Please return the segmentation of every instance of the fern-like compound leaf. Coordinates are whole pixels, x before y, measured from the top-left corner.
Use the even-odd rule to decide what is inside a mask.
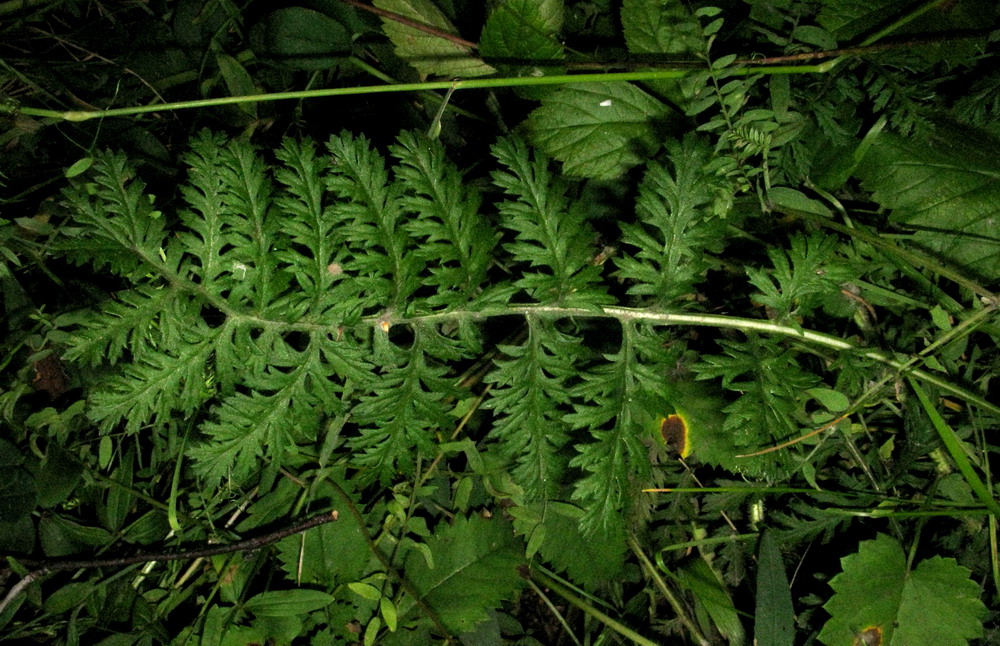
[[[118,363],[126,352],[137,353],[148,343],[159,345],[163,342],[157,322],[163,312],[174,307],[179,292],[175,289],[142,285],[135,289],[121,292],[116,299],[107,302],[97,311],[78,312],[61,316],[56,323],[61,327],[76,326],[72,335],[58,334],[53,338],[66,344],[69,348],[63,356],[68,360],[79,360],[91,366],[96,366],[106,361],[110,364]]]
[[[407,349],[396,346],[387,340],[383,341],[383,370],[371,393],[363,397],[353,410],[354,420],[360,428],[360,435],[351,440],[350,446],[357,451],[355,462],[369,470],[369,479],[389,482],[398,469],[411,473],[417,458],[433,458],[436,444],[435,432],[449,425],[449,406],[444,399],[454,391],[454,379],[448,377],[449,369],[426,352],[437,341],[435,332],[423,326],[415,326],[413,343]],[[375,335],[385,335],[381,330],[374,330]]]
[[[462,173],[447,159],[441,142],[410,132],[403,132],[391,152],[400,162],[395,169],[397,181],[402,183],[407,193],[402,199],[403,207],[415,216],[407,224],[407,229],[419,245],[415,252],[427,265],[430,275],[423,280],[424,286],[432,289],[426,301],[429,306],[464,303],[476,294],[486,277],[496,236],[479,210],[480,198],[463,180]]]
[[[486,378],[495,385],[486,406],[493,409],[497,415],[492,432],[501,443],[503,454],[517,463],[512,472],[515,482],[522,487],[528,500],[545,499],[554,493],[560,484],[566,461],[560,450],[569,440],[569,426],[563,418],[570,402],[568,381],[577,373],[575,363],[581,353],[579,339],[560,331],[551,323],[529,316],[527,320],[528,336],[523,345],[504,345],[499,348],[508,358],[497,361],[497,369]]]
[[[307,303],[305,316],[316,321],[344,318],[346,314],[339,305],[350,299],[351,288],[340,283],[346,254],[333,206],[327,198],[323,177],[326,170],[326,161],[317,154],[315,144],[309,140],[300,141],[286,140],[276,154],[285,166],[275,171],[276,178],[287,191],[275,201],[284,234],[289,237],[291,243],[279,251],[279,256],[294,279]]]
[[[655,403],[662,401],[665,394],[664,379],[656,364],[642,361],[663,354],[659,348],[661,344],[647,328],[641,330],[631,323],[622,326],[622,342],[618,352],[605,356],[606,361],[582,373],[583,382],[574,390],[582,400],[574,404],[574,412],[565,416],[566,421],[576,429],[589,429],[594,441],[578,444],[578,454],[570,462],[570,466],[582,469],[586,475],[577,482],[573,496],[585,510],[580,526],[587,532],[602,532],[613,526],[616,518],[626,506],[626,498],[650,477],[649,449],[645,441]]]
[[[103,153],[96,156],[90,183],[67,192],[66,197],[76,216],[76,223],[83,227],[63,242],[63,248],[70,259],[78,263],[89,262],[99,269],[106,266],[116,274],[135,277],[152,268],[166,264],[159,254],[163,251],[165,235],[162,213],[154,208],[152,196],[146,193],[145,183],[135,177],[135,170],[122,154]]]
[[[184,343],[169,351],[149,348],[138,351],[118,376],[114,376],[99,386],[91,398],[89,414],[106,433],[110,431],[118,424],[124,421],[126,431],[133,433],[148,423],[167,421],[174,412],[190,414],[207,400],[213,393],[206,385],[207,367],[213,344],[213,332],[202,326],[193,326],[184,333]]]
[[[771,271],[753,268],[747,270],[750,281],[761,292],[754,297],[756,301],[772,309],[778,320],[793,323],[810,314],[825,301],[831,301],[839,296],[842,284],[858,280],[858,275],[837,253],[839,242],[835,236],[815,233],[808,237],[797,235],[793,236],[787,251],[781,248],[771,248],[768,253],[774,267]]]
[[[494,183],[505,191],[509,198],[498,205],[503,226],[515,233],[515,240],[503,245],[515,260],[526,265],[522,277],[515,282],[516,286],[526,291],[535,302],[560,304],[567,306],[585,306],[611,302],[610,298],[599,284],[600,268],[591,262],[595,236],[578,205],[573,205],[567,196],[568,184],[551,173],[549,160],[537,152],[531,154],[522,139],[501,139],[493,148],[493,154],[506,169],[493,174]]]
[[[419,287],[424,263],[414,251],[416,245],[403,226],[404,210],[401,185],[390,182],[384,159],[372,149],[367,139],[345,133],[338,137],[332,137],[326,146],[333,157],[333,164],[327,177],[327,187],[339,200],[335,209],[350,254],[343,268],[345,279],[355,284],[363,296],[366,312],[388,308],[400,308]]]
[[[819,377],[804,370],[796,360],[792,350],[779,348],[773,341],[751,336],[746,343],[720,341],[725,353],[721,355],[702,355],[701,360],[692,367],[700,380],[721,379],[724,389],[740,394],[722,410],[726,415],[724,424],[715,437],[708,436],[702,454],[705,461],[756,477],[778,478],[786,473],[796,454],[791,448],[747,458],[735,457],[760,450],[800,434],[806,390],[819,384]]]
[[[672,170],[655,163],[650,165],[640,187],[637,208],[639,223],[623,225],[623,242],[636,249],[635,256],[626,255],[615,259],[619,276],[630,282],[629,293],[650,297],[658,304],[668,304],[693,293],[695,285],[714,262],[710,251],[720,248],[724,238],[720,220],[713,217],[722,183],[709,166],[711,152],[702,141],[690,136],[670,146]]]

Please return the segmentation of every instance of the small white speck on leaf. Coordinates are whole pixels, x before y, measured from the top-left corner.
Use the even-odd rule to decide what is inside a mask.
[[[601,107],[609,107],[613,105],[613,100],[611,99],[607,99],[599,103],[600,108]]]

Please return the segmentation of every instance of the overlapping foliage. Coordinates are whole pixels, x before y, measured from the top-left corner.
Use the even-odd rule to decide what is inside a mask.
[[[34,225],[33,238],[0,229],[5,292],[28,298],[15,279],[38,238],[52,236],[38,255],[81,274],[76,306],[27,316],[16,297],[4,301],[15,340],[5,346],[9,363],[28,345],[35,354],[0,396],[12,434],[0,442],[0,462],[11,476],[0,488],[0,542],[15,568],[42,559],[237,540],[315,511],[335,509],[337,520],[259,549],[210,557],[201,565],[151,564],[141,570],[89,569],[72,581],[36,568],[0,614],[5,636],[113,643],[433,643],[437,639],[552,643],[556,630],[596,636],[604,629],[636,642],[747,643],[741,597],[756,596],[755,639],[777,645],[808,634],[831,646],[929,634],[958,645],[992,630],[996,582],[977,586],[996,572],[990,429],[1000,415],[989,391],[997,356],[995,235],[996,150],[974,143],[995,141],[996,102],[972,100],[992,87],[977,81],[954,105],[934,95],[945,69],[956,88],[986,44],[985,35],[962,32],[957,50],[940,47],[969,24],[972,3],[895,3],[889,17],[862,3],[747,2],[748,14],[679,2],[625,1],[612,22],[609,2],[498,2],[482,16],[460,2],[378,0],[383,18],[322,6],[278,8],[247,29],[252,54],[284,71],[339,70],[362,51],[395,72],[429,76],[542,78],[590,63],[563,37],[613,39],[629,67],[653,73],[649,78],[528,87],[492,98],[491,114],[524,120],[464,168],[446,143],[463,135],[443,110],[426,133],[406,129],[389,144],[383,131],[285,137],[272,147],[244,134],[199,131],[186,145],[177,190],[119,152],[98,152],[59,197],[58,226]],[[258,75],[213,35],[213,59],[230,94],[247,93],[277,76]],[[558,594],[588,616],[535,620],[534,595]],[[828,588],[788,583],[782,549]],[[928,630],[931,584],[947,621]],[[481,42],[471,48],[459,32],[480,16]],[[31,409],[31,387],[53,394],[53,405]],[[706,489],[698,495],[643,493],[657,487]],[[962,518],[952,525],[910,522],[918,515]],[[798,66],[800,53],[834,59],[831,65]],[[889,33],[915,42],[877,48]],[[844,561],[811,561],[820,550]]]

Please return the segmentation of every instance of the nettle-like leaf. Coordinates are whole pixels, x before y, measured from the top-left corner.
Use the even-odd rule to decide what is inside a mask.
[[[623,243],[637,249],[635,256],[624,255],[614,261],[619,269],[616,275],[630,282],[628,293],[653,298],[657,304],[666,304],[693,294],[694,286],[712,265],[711,251],[721,250],[724,234],[720,221],[712,216],[726,215],[728,189],[710,167],[711,151],[701,140],[689,135],[681,141],[668,144],[673,168],[669,169],[658,164],[650,164],[639,190],[636,210],[640,222],[623,225]]]
[[[614,179],[655,154],[669,126],[672,112],[667,106],[636,86],[626,83],[567,84],[545,97],[541,106],[531,113],[526,125],[532,143],[548,155],[562,162],[564,172],[568,175],[598,179]]]
[[[909,137],[881,133],[876,144],[871,146],[856,173],[879,204],[891,211],[891,220],[903,226],[916,230],[911,239],[918,245],[960,266],[976,272],[988,280],[996,280],[1000,275],[1000,239],[997,235],[997,220],[1000,215],[1000,142],[988,131],[940,124],[932,130]]]
[[[479,53],[489,60],[492,56],[510,63],[496,63],[502,73],[512,73],[521,75],[558,72],[558,66],[552,63],[564,58],[564,47],[556,36],[562,26],[564,9],[562,0],[504,0],[491,12],[484,27],[479,43]]]
[[[535,551],[558,571],[564,572],[575,582],[587,588],[596,588],[607,582],[623,575],[623,570],[627,548],[623,524],[613,524],[604,531],[586,535],[579,532],[580,520],[585,513],[581,508],[565,503],[548,501],[510,508],[515,530],[526,537],[531,557]]]
[[[468,48],[451,40],[419,30],[395,20],[383,18],[383,30],[395,47],[396,54],[415,68],[425,77],[431,75],[449,77],[472,77],[492,74],[494,69],[472,54]],[[398,14],[410,20],[436,28],[451,35],[458,36],[458,31],[444,13],[430,0],[375,0],[374,4],[379,8]]]
[[[703,53],[706,47],[702,24],[682,0],[669,0],[652,2],[648,0],[624,0],[621,7],[620,18],[627,47],[630,53],[644,55],[669,55],[671,59],[687,56],[691,58]],[[708,90],[708,72],[700,72],[678,79],[652,80],[648,85],[686,109],[689,102]]]
[[[356,516],[345,511],[340,512],[336,522],[326,523],[303,534],[287,537],[276,544],[277,554],[286,578],[301,584],[312,584],[324,586],[354,582],[362,578],[369,566],[369,560],[374,558],[364,537],[364,528],[360,525]],[[354,504],[362,504],[350,481],[345,478],[345,468],[333,468],[326,477],[336,483],[338,487],[348,493]],[[343,509],[342,501],[327,483],[323,483],[318,490],[336,508]]]
[[[405,575],[423,602],[436,612],[445,626],[457,634],[468,633],[479,623],[487,619],[486,609],[495,608],[502,600],[511,600],[520,586],[521,578],[517,568],[523,563],[523,550],[509,523],[498,517],[487,519],[477,515],[469,518],[459,517],[451,524],[437,531],[426,543],[433,565],[429,565],[422,552],[413,549],[408,552],[405,563]],[[412,600],[405,598],[400,605],[400,614],[404,615],[412,606]]]
[[[874,643],[887,644],[933,644],[943,646],[965,646],[969,640],[983,637],[982,620],[987,610],[980,600],[980,587],[969,578],[969,571],[958,565],[954,559],[936,556],[922,561],[913,569],[908,568],[905,552],[896,540],[881,534],[874,540],[862,542],[857,552],[841,559],[843,571],[829,582],[836,594],[823,606],[832,616],[818,636],[820,641],[831,646]]]

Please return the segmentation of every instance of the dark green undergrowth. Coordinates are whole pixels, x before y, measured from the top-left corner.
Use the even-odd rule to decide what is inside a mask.
[[[996,643],[1000,569],[997,542],[996,434],[1000,185],[995,5],[985,2],[734,1],[718,7],[677,2],[377,0],[381,17],[345,1],[272,7],[239,2],[0,4],[4,140],[0,271],[6,327],[0,365],[0,551],[3,555],[0,641],[70,644],[617,644],[843,645]],[[403,82],[410,93],[382,93]]]

